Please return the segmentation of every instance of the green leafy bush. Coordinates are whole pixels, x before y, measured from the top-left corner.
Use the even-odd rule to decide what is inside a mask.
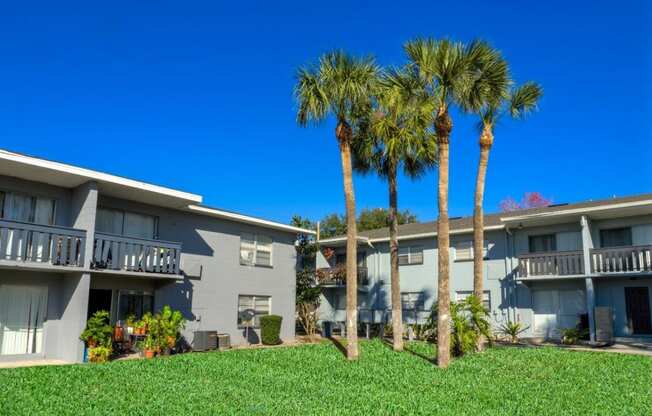
[[[94,363],[103,363],[108,361],[110,356],[112,352],[112,348],[104,346],[96,346],[98,347],[89,348],[88,353],[88,361]]]
[[[562,328],[561,331],[561,339],[562,343],[566,345],[570,345],[577,344],[579,340],[587,336],[589,332],[588,329],[570,328]]]
[[[488,320],[489,314],[488,310],[484,307],[480,299],[473,295],[469,295],[465,300],[456,303],[452,302],[450,307],[451,315],[451,353],[455,356],[460,356],[477,350],[477,341],[480,336],[484,336],[491,345],[492,341],[490,329],[490,324]]]
[[[112,339],[113,329],[110,324],[109,311],[101,310],[93,314],[87,322],[86,328],[81,334],[80,339],[85,342],[89,348],[98,347],[104,347],[111,348],[112,344]]]
[[[263,344],[268,345],[276,345],[281,343],[280,336],[282,317],[277,315],[268,315],[260,317],[261,333],[261,339]]]
[[[530,326],[523,326],[520,322],[516,322],[509,321],[500,327],[499,332],[503,335],[509,337],[511,343],[519,343],[519,335],[527,330]]]

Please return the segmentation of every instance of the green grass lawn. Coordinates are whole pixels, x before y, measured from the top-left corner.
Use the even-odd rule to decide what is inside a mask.
[[[167,415],[179,414],[362,415],[395,415],[412,414],[437,415],[652,415],[652,358],[615,354],[565,351],[553,348],[522,349],[516,348],[496,348],[454,361],[448,370],[440,370],[422,356],[432,354],[433,345],[411,344],[408,348],[413,352],[395,353],[379,341],[363,342],[360,362],[349,363],[331,343],[283,348],[187,354],[147,361],[143,360],[115,362],[101,365],[81,365],[0,370],[0,414],[108,414],[127,415],[144,414]]]

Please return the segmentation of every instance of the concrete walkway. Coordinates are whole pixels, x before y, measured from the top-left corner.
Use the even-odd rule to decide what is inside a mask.
[[[25,367],[42,366],[63,365],[72,364],[63,360],[43,359],[38,359],[36,360],[30,360],[10,361],[4,362],[0,361],[0,369],[16,368]]]
[[[577,346],[563,346],[563,348],[580,351],[602,352],[606,352],[637,355],[652,356],[652,343],[638,343],[634,342],[630,343],[616,343],[615,344],[603,347]]]

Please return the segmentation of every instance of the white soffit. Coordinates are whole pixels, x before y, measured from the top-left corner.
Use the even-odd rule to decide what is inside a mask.
[[[93,181],[97,182],[101,194],[148,204],[173,208],[182,208],[190,204],[197,204],[202,202],[202,196],[135,180],[54,161],[47,160],[0,149],[0,175],[4,175],[66,188],[74,188],[86,182]]]

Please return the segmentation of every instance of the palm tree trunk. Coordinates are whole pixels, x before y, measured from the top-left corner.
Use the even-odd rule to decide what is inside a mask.
[[[346,324],[347,338],[347,360],[357,360],[359,354],[357,329],[357,238],[355,206],[355,200],[352,176],[352,167],[350,141],[351,133],[350,127],[344,122],[339,122],[335,133],[339,140],[343,177],[347,223],[346,266],[346,306],[347,320]]]
[[[491,143],[489,140],[491,133],[487,126],[484,126],[480,140],[480,156],[477,173],[474,203],[474,215],[473,219],[474,237],[474,279],[473,281],[474,295],[482,302],[484,293],[483,280],[484,229],[483,212],[483,204],[486,174]],[[484,337],[479,335],[476,348],[480,351],[483,349],[484,341]]]
[[[402,304],[401,303],[399,270],[398,257],[398,227],[397,204],[396,166],[391,163],[388,170],[389,200],[389,225],[390,247],[390,266],[392,316],[393,344],[394,351],[403,351],[403,346]]]
[[[449,232],[448,203],[449,163],[449,140],[452,127],[452,122],[445,107],[438,112],[435,127],[437,135],[439,156],[438,173],[438,205],[439,215],[437,225],[438,257],[438,315],[437,338],[437,360],[439,368],[447,368],[450,361],[450,266],[449,247],[450,243]]]

